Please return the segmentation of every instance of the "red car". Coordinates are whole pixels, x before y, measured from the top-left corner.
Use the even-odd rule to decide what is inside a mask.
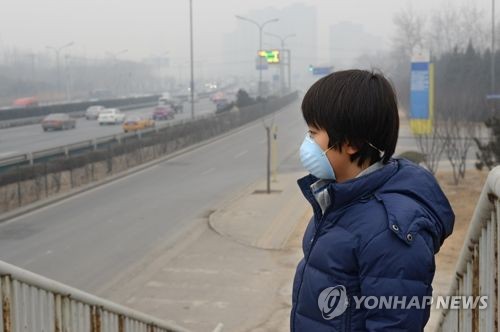
[[[53,130],[57,130],[74,129],[76,126],[76,120],[72,118],[67,114],[58,113],[54,113],[47,116],[43,119],[42,123],[42,127],[44,131]]]
[[[153,120],[167,120],[172,119],[174,118],[175,112],[170,105],[160,105],[155,108],[152,116]]]
[[[21,98],[14,100],[13,105],[13,106],[18,107],[35,107],[39,105],[37,100],[36,97],[24,97],[26,98]]]

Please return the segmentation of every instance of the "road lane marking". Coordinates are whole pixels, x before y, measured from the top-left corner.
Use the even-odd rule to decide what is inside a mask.
[[[248,153],[248,150],[245,150],[241,152],[234,156],[234,159],[237,159]]]
[[[216,168],[211,168],[201,173],[201,175],[206,175],[216,170],[214,169]]]

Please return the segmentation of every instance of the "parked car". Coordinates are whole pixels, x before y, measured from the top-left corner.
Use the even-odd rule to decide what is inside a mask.
[[[132,131],[142,130],[144,129],[151,128],[155,126],[155,121],[141,116],[131,116],[126,119],[122,126],[125,133]]]
[[[72,118],[67,114],[61,113],[54,113],[50,114],[43,119],[41,124],[44,131],[53,130],[57,130],[74,129],[76,126],[76,120]]]
[[[104,106],[96,105],[88,107],[85,113],[85,116],[87,120],[94,120],[98,119],[99,115],[105,108]]]
[[[173,119],[175,115],[174,116],[174,111],[170,105],[160,105],[162,106],[158,106],[155,108],[152,116],[153,120],[166,120]]]
[[[105,109],[101,111],[98,117],[98,121],[99,125],[112,124],[116,124],[123,123],[125,119],[125,114],[122,113],[119,109],[115,108],[108,108],[110,109]]]

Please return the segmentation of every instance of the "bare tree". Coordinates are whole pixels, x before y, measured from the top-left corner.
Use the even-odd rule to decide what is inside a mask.
[[[489,45],[490,33],[487,25],[488,21],[485,16],[485,12],[472,5],[465,5],[461,7],[455,7],[450,4],[435,12],[430,18],[429,23],[429,28],[425,36],[425,43],[434,55],[440,55],[446,52],[450,52],[453,50],[464,51],[471,40],[473,45],[477,50],[484,51]]]
[[[479,124],[467,121],[460,121],[455,118],[449,118],[443,122],[441,127],[442,129],[442,133],[444,144],[444,151],[447,158],[451,165],[453,174],[454,184],[457,185],[461,179],[465,178],[466,165],[468,153],[474,144],[473,137],[476,137],[479,129]]]
[[[394,48],[400,53],[406,54],[406,58],[411,59],[411,56],[418,50],[424,47],[425,18],[414,11],[411,5],[410,5],[395,15],[393,19],[395,25],[398,32],[393,39]]]
[[[424,164],[431,173],[434,174],[436,173],[439,165],[440,160],[444,150],[444,141],[441,135],[441,131],[439,127],[439,123],[433,121],[430,133],[415,134],[415,139],[418,147],[420,151],[424,156]]]

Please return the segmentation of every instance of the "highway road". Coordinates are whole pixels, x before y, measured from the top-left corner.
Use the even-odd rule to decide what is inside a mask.
[[[0,158],[20,154],[31,152],[64,145],[123,132],[121,125],[103,126],[99,126],[96,120],[87,120],[84,118],[79,118],[76,124],[76,128],[71,130],[43,132],[40,124],[30,125],[0,129]],[[208,99],[201,99],[195,106],[195,116],[214,113],[215,109],[215,105]],[[191,105],[185,102],[184,107],[184,112],[176,114],[175,120],[168,120],[174,122],[191,118]],[[124,111],[127,116],[138,114],[147,116],[152,115],[154,108],[153,107]],[[158,124],[164,123],[167,121],[158,121]]]
[[[238,192],[244,187],[266,176],[266,133],[261,120],[231,135],[130,176],[18,218],[0,225],[0,259],[73,286],[92,292],[145,256],[154,247],[168,240],[175,233],[212,209],[222,200]],[[299,110],[299,104],[295,103],[274,116],[278,131],[279,158],[281,170],[300,169],[297,152],[306,129]]]

